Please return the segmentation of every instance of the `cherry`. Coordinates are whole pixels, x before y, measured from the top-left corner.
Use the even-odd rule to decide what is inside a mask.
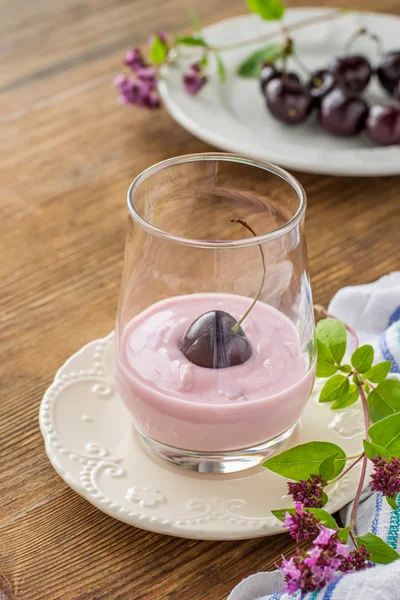
[[[312,99],[308,90],[298,82],[283,78],[276,78],[269,82],[265,89],[265,93],[267,106],[274,117],[279,120],[289,124],[296,124],[304,121],[311,111],[312,107]]]
[[[366,131],[371,140],[380,145],[390,145],[400,143],[400,110],[392,106],[383,106],[377,105],[371,107],[366,122]]]
[[[393,93],[393,92],[397,85],[400,81],[400,51],[392,51],[385,54],[379,63],[377,70],[378,77],[381,84],[389,93]]]
[[[308,89],[313,100],[317,106],[325,95],[326,96],[336,85],[336,79],[333,73],[327,70],[319,70],[312,73],[310,78],[307,84]]]
[[[340,136],[351,136],[357,134],[363,129],[368,112],[368,106],[365,101],[353,94],[347,92],[339,88],[334,88],[328,95],[323,98],[320,108],[320,121],[323,128],[330,133]]]
[[[263,274],[259,291],[251,304],[238,321],[232,315],[220,310],[210,311],[201,315],[190,326],[178,344],[179,348],[188,359],[192,363],[205,368],[224,368],[241,364],[247,361],[252,353],[252,348],[243,331],[241,325],[256,304],[261,294],[264,285],[266,274],[266,267],[263,247],[259,244],[263,270]],[[231,219],[231,223],[238,223],[251,232],[253,236],[257,236],[256,232],[243,220],[235,217]]]
[[[199,366],[209,368],[224,368],[242,364],[248,360],[252,353],[251,347],[241,327],[234,333],[233,328],[238,321],[231,315],[225,311],[217,310],[205,313],[196,319],[188,329],[179,344],[180,349],[189,361]]]
[[[347,90],[358,93],[365,89],[368,84],[372,74],[372,69],[370,64],[366,58],[362,56],[352,56],[337,57],[330,62],[328,68],[335,76],[338,82]]]
[[[260,83],[261,91],[264,92],[265,88],[270,81],[275,78],[279,76],[279,71],[275,67],[273,63],[264,63],[261,70],[259,79]]]
[[[282,72],[276,69],[273,63],[264,63],[260,75],[260,85],[261,89],[265,94],[265,89],[269,82],[273,79],[282,77]],[[293,72],[289,72],[285,75],[288,79],[299,82],[300,80],[297,74]]]

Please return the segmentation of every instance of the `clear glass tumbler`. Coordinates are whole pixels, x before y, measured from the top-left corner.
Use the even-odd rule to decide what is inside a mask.
[[[135,179],[128,192],[129,221],[115,339],[115,358],[117,386],[137,432],[153,452],[177,465],[202,472],[234,472],[259,464],[290,436],[298,422],[312,390],[315,374],[314,324],[304,231],[306,195],[298,181],[286,171],[266,162],[232,154],[209,153],[182,156],[161,162],[146,170]]]

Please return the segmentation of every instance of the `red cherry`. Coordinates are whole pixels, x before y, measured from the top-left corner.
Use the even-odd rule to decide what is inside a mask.
[[[353,94],[347,92],[339,88],[336,88],[322,99],[320,110],[320,121],[323,128],[330,133],[340,136],[351,136],[357,134],[363,129],[368,112],[368,106],[365,101]]]
[[[391,145],[400,143],[400,110],[392,106],[383,106],[377,105],[371,107],[366,122],[366,131],[371,140],[380,145]]]

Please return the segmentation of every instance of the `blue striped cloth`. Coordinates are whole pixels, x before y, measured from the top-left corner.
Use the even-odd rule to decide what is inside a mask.
[[[344,321],[356,330],[361,344],[370,343],[375,349],[375,361],[392,360],[391,377],[400,378],[400,271],[386,276],[371,284],[344,288],[335,295],[329,307],[329,312]],[[279,571],[268,573],[259,573],[244,580],[229,595],[228,600],[394,600],[400,600],[400,560],[385,566],[380,566],[364,571],[344,575],[317,592],[293,595],[281,592],[284,586],[284,578]],[[356,535],[363,535],[369,531],[381,537],[393,548],[400,552],[400,505],[394,512],[379,493],[371,493],[369,487],[361,497],[355,531]],[[341,518],[344,525],[349,525],[352,503],[341,510]]]

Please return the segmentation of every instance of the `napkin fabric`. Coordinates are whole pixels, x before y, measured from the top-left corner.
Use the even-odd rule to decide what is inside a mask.
[[[375,361],[392,360],[392,377],[400,379],[400,272],[395,272],[369,284],[344,288],[337,293],[330,303],[329,312],[336,317],[344,321],[356,331],[361,345],[367,343],[371,344],[375,351]],[[282,592],[284,585],[284,578],[279,571],[255,574],[241,582],[229,595],[228,600],[307,600],[400,600],[400,560],[388,565],[377,566],[368,570],[344,575],[317,592],[292,595]],[[396,511],[392,510],[380,493],[372,493],[368,487],[361,497],[355,530],[357,535],[363,535],[369,531],[381,537],[393,548],[400,552],[400,506]],[[352,502],[341,510],[341,518],[344,525],[349,525]]]

